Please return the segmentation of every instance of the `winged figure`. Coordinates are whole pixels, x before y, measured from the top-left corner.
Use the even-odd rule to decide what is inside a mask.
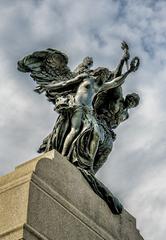
[[[107,159],[108,155],[111,151],[115,136],[113,129],[119,125],[123,121],[128,118],[128,108],[137,106],[136,102],[132,106],[131,102],[137,98],[137,104],[139,101],[138,96],[132,94],[124,100],[122,92],[122,85],[129,74],[137,70],[139,65],[139,57],[133,58],[129,66],[128,62],[130,57],[127,42],[122,42],[121,48],[124,52],[122,57],[114,72],[104,67],[99,67],[95,69],[91,69],[93,62],[92,57],[86,57],[72,72],[68,66],[68,59],[67,55],[55,49],[50,49],[35,52],[25,57],[18,62],[18,70],[25,72],[30,72],[30,75],[36,83],[36,87],[34,91],[40,94],[44,93],[49,101],[55,105],[55,109],[59,114],[59,116],[53,130],[44,140],[38,151],[45,152],[55,149],[68,158],[68,160],[78,167],[91,183],[96,186],[96,181],[94,175]],[[123,74],[123,67],[126,62],[126,70]],[[99,187],[95,190],[99,194]],[[116,208],[115,212],[121,211]]]

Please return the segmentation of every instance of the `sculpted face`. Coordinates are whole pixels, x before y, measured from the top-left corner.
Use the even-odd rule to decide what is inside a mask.
[[[132,108],[136,107],[139,103],[139,101],[140,99],[138,94],[134,93],[132,94],[128,94],[126,97],[125,101],[126,105],[128,108]]]
[[[83,60],[83,62],[85,65],[92,66],[93,64],[93,58],[88,56],[89,57],[85,57]]]
[[[106,68],[100,67],[94,70],[94,74],[93,74],[96,79],[96,83],[97,81],[99,85],[101,85],[105,82],[106,82],[109,77],[110,73],[108,69]]]
[[[128,102],[128,107],[130,108],[134,108],[136,104],[134,98],[133,99],[132,97],[128,99],[127,104]]]

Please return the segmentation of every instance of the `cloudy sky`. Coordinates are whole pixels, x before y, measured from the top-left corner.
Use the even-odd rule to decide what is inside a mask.
[[[53,109],[53,105],[46,101],[45,97],[33,93],[34,84],[28,75],[18,72],[16,68],[16,62],[24,56],[37,50],[42,50],[49,47],[58,49],[66,53],[70,60],[69,64],[71,68],[80,63],[83,57],[89,55],[94,58],[94,67],[103,66],[113,69],[121,56],[120,42],[125,39],[130,45],[131,56],[139,55],[141,62],[140,69],[129,77],[124,85],[124,94],[136,91],[141,97],[141,102],[138,108],[130,111],[130,119],[124,123],[116,130],[117,136],[113,151],[103,169],[99,172],[98,176],[120,200],[124,206],[137,220],[137,226],[146,240],[165,240],[166,230],[166,163],[165,159],[166,151],[166,112],[164,107],[166,103],[165,97],[166,87],[166,0],[160,0],[86,0],[82,1],[74,0],[0,0],[0,130],[0,176],[14,169],[15,166],[36,156],[36,151],[42,140],[52,129],[57,116]]]

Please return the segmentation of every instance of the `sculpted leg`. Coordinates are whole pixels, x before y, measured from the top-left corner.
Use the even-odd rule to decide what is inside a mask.
[[[71,129],[65,140],[63,147],[62,154],[63,156],[67,156],[69,149],[76,136],[78,135],[81,125],[82,112],[83,111],[79,109],[79,110],[74,113],[71,120]]]
[[[91,167],[93,171],[93,166],[95,157],[98,149],[99,143],[99,139],[100,139],[98,134],[96,133],[94,133],[92,139],[90,143],[90,154],[92,161],[93,161]]]

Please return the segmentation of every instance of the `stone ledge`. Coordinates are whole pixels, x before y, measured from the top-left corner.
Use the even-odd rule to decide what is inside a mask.
[[[3,176],[0,176],[0,190],[2,186],[4,187],[7,183],[7,185],[11,183],[9,182],[15,181],[23,176],[23,177],[28,174],[31,174],[35,169],[38,162],[39,161],[44,157],[48,157],[49,159],[53,159],[54,157],[54,150],[49,152],[48,152],[44,154],[40,155],[37,157],[33,159],[21,164],[17,166],[16,167],[14,171]]]
[[[48,238],[43,235],[39,232],[34,229],[33,227],[28,224],[24,224],[24,231],[25,229],[24,234],[24,238],[26,239],[30,239],[32,240],[33,238],[43,240],[49,240]]]
[[[23,229],[23,225],[20,226],[14,229],[8,230],[10,231],[3,233],[5,234],[0,234],[0,239],[3,240],[23,240],[23,231],[24,231]]]
[[[83,213],[68,201],[66,201],[66,199],[50,187],[38,177],[34,174],[32,176],[32,184],[34,184],[43,194],[47,195],[48,198],[52,198],[53,200],[54,201],[63,208],[70,214],[79,221],[83,223],[82,224],[86,225],[89,229],[93,231],[97,234],[103,239],[110,239],[110,234],[104,229],[101,226],[97,225],[97,223],[90,219]]]
[[[3,240],[36,240],[40,239],[45,240],[103,240],[143,240],[136,227],[136,223],[135,218],[130,215],[125,209],[121,215],[113,215],[105,202],[93,192],[89,185],[80,172],[80,171],[57,152],[53,150],[17,167],[15,171],[0,178],[0,218],[4,219],[0,224],[0,233]]]

